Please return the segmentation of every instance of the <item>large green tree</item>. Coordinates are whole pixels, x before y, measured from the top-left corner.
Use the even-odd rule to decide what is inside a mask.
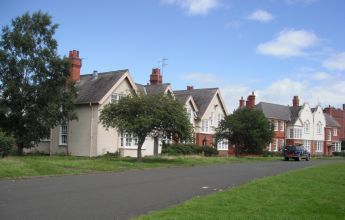
[[[235,145],[235,153],[237,157],[241,153],[262,153],[263,149],[271,142],[274,134],[273,125],[269,122],[261,111],[254,109],[246,108],[236,110],[233,114],[226,117],[220,124],[217,130],[216,137],[217,140],[228,139],[230,143]]]
[[[132,96],[127,96],[120,99],[118,103],[111,103],[106,105],[102,110],[100,116],[100,120],[106,128],[113,127],[111,128],[116,128],[121,132],[131,134],[138,138],[137,159],[140,162],[142,158],[141,152],[142,146],[147,136],[150,136],[166,138],[172,138],[177,141],[187,141],[191,139],[192,133],[191,125],[190,125],[187,114],[182,105],[175,100],[169,95],[148,95],[138,96],[134,95]]]
[[[66,57],[60,58],[57,54],[57,42],[53,37],[58,25],[52,23],[51,17],[47,14],[40,11],[32,14],[26,13],[22,16],[13,19],[10,26],[6,26],[2,28],[0,43],[0,126],[5,131],[14,137],[20,154],[22,153],[24,147],[31,147],[41,139],[48,136],[51,128],[75,118],[73,101],[76,95],[76,93],[73,83],[68,80],[69,76],[69,61]]]

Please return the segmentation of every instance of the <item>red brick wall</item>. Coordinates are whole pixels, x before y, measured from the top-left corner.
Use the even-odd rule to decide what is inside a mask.
[[[338,128],[338,140],[344,140],[345,138],[345,110],[341,109],[336,109],[333,107],[328,107],[324,109],[324,113],[325,112],[329,114],[336,119],[336,120],[341,126],[341,128]]]
[[[212,146],[213,144],[213,136],[212,134],[196,133],[195,136],[195,143],[198,145],[208,145]]]

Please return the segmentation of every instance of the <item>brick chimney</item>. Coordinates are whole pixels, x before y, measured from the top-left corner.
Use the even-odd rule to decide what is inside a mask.
[[[187,90],[193,90],[195,88],[192,86],[187,86]]]
[[[343,110],[345,110],[345,104],[343,104]]]
[[[160,75],[160,69],[158,68],[153,68],[152,70],[152,74],[150,76],[150,84],[153,85],[157,85],[162,84],[162,75]]]
[[[329,114],[332,115],[333,115],[333,111],[335,110],[334,107],[333,107],[330,105],[324,109],[324,112]]]
[[[245,107],[245,100],[243,99],[243,95],[239,101],[239,108],[241,109]]]
[[[69,51],[69,57],[71,65],[70,68],[70,80],[73,81],[79,81],[80,79],[80,71],[82,64],[81,59],[79,57],[79,51],[75,50],[71,51]]]
[[[293,107],[299,107],[299,100],[298,96],[294,96],[293,99]]]
[[[253,91],[252,94],[247,97],[246,106],[249,108],[254,108],[255,106],[255,99],[256,97]]]

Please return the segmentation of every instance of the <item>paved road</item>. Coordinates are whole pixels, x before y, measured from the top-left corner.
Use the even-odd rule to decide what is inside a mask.
[[[80,219],[84,220],[91,219],[126,219],[155,210],[179,203],[196,196],[208,194],[245,183],[253,179],[276,174],[289,170],[315,165],[334,162],[334,161],[313,160],[308,162],[303,161],[299,162],[292,161],[288,162],[281,161],[229,164],[180,168],[167,168],[147,170],[72,176],[47,177],[17,180],[0,180],[0,219],[46,219]]]

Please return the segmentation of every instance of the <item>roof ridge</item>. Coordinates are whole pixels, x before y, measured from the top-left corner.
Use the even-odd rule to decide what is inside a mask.
[[[104,75],[117,73],[130,71],[128,70],[130,69],[122,69],[120,70],[116,70],[104,72],[98,72],[98,75]],[[91,73],[87,74],[83,74],[79,75],[82,77],[83,76],[92,76],[93,74],[94,73]]]

